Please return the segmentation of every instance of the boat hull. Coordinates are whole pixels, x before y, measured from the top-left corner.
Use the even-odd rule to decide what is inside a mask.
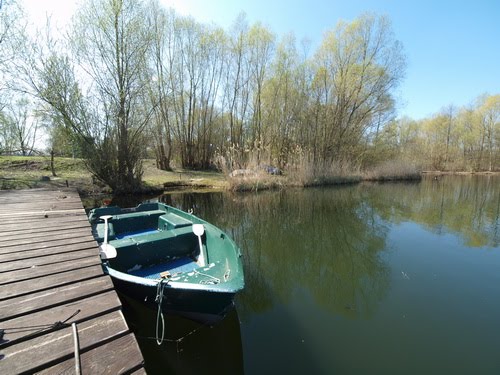
[[[229,311],[234,308],[234,302],[235,292],[229,292],[213,291],[210,289],[187,289],[174,287],[170,286],[167,278],[162,285],[163,297],[161,303],[161,311],[167,314],[180,316],[203,323],[212,324],[217,322],[224,318]],[[117,291],[142,303],[153,309],[158,309],[157,297],[159,292],[158,285],[146,285],[125,280],[114,274],[113,270],[104,267],[105,270],[112,278],[113,283]]]

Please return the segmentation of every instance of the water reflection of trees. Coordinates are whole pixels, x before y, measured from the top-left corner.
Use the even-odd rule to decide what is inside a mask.
[[[392,221],[413,221],[418,223],[437,234],[451,233],[461,236],[466,246],[475,247],[498,247],[500,242],[500,176],[443,176],[437,179],[431,178],[424,179],[420,184],[393,184],[367,185],[363,188],[365,196],[370,203],[384,219]]]
[[[369,184],[343,188],[292,190],[255,194],[233,195],[225,193],[197,194],[176,194],[164,196],[161,200],[185,210],[193,209],[195,213],[225,230],[234,238],[244,253],[245,276],[247,287],[240,301],[240,313],[262,311],[269,309],[277,304],[285,304],[291,300],[299,288],[304,288],[315,298],[316,303],[331,311],[350,317],[366,317],[373,313],[389,286],[389,270],[381,258],[389,223],[408,221],[417,222],[437,234],[451,232],[462,237],[467,246],[486,246],[497,247],[499,243],[500,177],[463,177],[451,176],[438,179],[426,179],[420,183],[406,184]]]
[[[170,196],[171,203],[186,209],[193,207],[200,215],[229,232],[243,249],[247,290],[241,300],[241,314],[248,310],[253,312],[266,310],[276,303],[285,304],[293,299],[298,288],[306,288],[315,299],[316,303],[331,311],[350,317],[366,317],[371,315],[388,288],[389,282],[388,269],[381,259],[380,252],[385,246],[386,229],[370,205],[364,204],[357,190],[350,188],[334,189],[295,190],[242,195],[219,194]]]

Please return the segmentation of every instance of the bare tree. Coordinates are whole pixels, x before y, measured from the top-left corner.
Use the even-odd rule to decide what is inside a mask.
[[[37,118],[32,115],[30,104],[27,100],[21,99],[14,103],[6,105],[4,112],[0,118],[0,124],[2,131],[0,134],[0,153],[19,154],[26,156],[31,155],[34,151],[37,138],[37,132],[39,128]]]
[[[151,76],[144,76],[148,89],[148,98],[149,104],[153,109],[153,116],[149,127],[150,139],[155,153],[157,168],[164,170],[172,170],[170,165],[173,151],[171,102],[172,94],[168,81],[170,72],[169,57],[168,52],[170,45],[171,32],[175,19],[175,15],[174,11],[168,11],[163,8],[157,0],[150,0],[147,4],[147,12],[148,17],[147,21],[152,29],[151,47],[148,60]]]
[[[251,127],[251,144],[257,151],[257,163],[260,163],[261,150],[264,144],[263,133],[263,109],[262,96],[265,80],[267,77],[269,67],[274,49],[275,36],[265,27],[260,24],[255,24],[250,29],[248,34],[249,42],[249,61],[251,72],[251,83],[253,90],[253,97],[252,106],[253,111]]]
[[[9,103],[8,94],[11,78],[11,62],[22,53],[22,47],[26,39],[24,31],[26,22],[23,11],[19,4],[14,0],[1,0],[0,3],[0,113],[8,101]]]

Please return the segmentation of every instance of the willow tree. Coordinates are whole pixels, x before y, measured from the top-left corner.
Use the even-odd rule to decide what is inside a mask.
[[[295,44],[295,37],[291,34],[284,37],[277,46],[273,62],[272,61],[270,78],[265,83],[263,93],[265,133],[265,146],[270,150],[270,164],[277,163],[280,167],[284,167],[292,150],[294,139],[294,129],[299,127],[301,119],[301,113],[307,105],[304,99],[301,75],[301,62]]]
[[[149,92],[147,99],[150,103],[153,110],[153,115],[150,128],[150,141],[153,146],[156,160],[157,167],[162,170],[171,170],[171,161],[173,149],[172,131],[171,98],[172,97],[169,82],[171,60],[168,53],[173,34],[175,18],[175,14],[172,9],[169,13],[161,6],[158,0],[151,0],[148,4],[149,13],[147,22],[149,22],[153,30],[153,36],[151,46],[151,51],[149,59],[150,69],[153,75],[152,79],[148,82]]]
[[[248,31],[248,24],[244,13],[240,13],[231,29],[229,33],[227,62],[225,78],[226,79],[224,89],[225,97],[224,99],[227,104],[229,135],[229,146],[239,148],[241,148],[241,154],[244,148],[244,124],[250,110],[249,108],[250,88],[248,84],[251,74],[248,53],[249,48]]]
[[[37,131],[39,130],[38,119],[30,116],[31,112],[30,103],[25,99],[21,99],[15,102],[6,105],[0,115],[0,153],[20,154],[24,156],[32,155],[34,151],[37,138]]]
[[[249,47],[249,62],[251,74],[250,79],[250,83],[253,89],[252,112],[252,119],[250,127],[251,137],[251,146],[257,149],[257,163],[260,164],[261,150],[264,145],[263,132],[263,97],[264,83],[267,76],[274,50],[275,36],[270,30],[259,23],[252,25],[248,33]]]
[[[351,160],[359,151],[357,147],[370,128],[375,127],[379,116],[392,110],[394,101],[392,95],[393,90],[398,86],[404,74],[405,62],[401,44],[395,39],[388,18],[370,15],[364,15],[350,23],[340,22],[334,30],[327,33],[315,57],[316,73],[313,83],[316,94],[316,114],[321,142],[320,147],[321,159],[326,160]]]
[[[44,103],[43,110],[52,117],[54,123],[63,124],[72,134],[90,172],[98,179],[110,186],[115,193],[133,192],[141,189],[142,157],[144,153],[143,132],[152,111],[144,107],[145,87],[145,63],[150,41],[150,30],[144,22],[145,10],[142,2],[133,0],[92,0],[83,4],[74,17],[71,31],[65,43],[52,39],[48,31],[46,39],[32,43],[26,58],[17,63],[18,75],[25,85],[24,91],[34,95]]]
[[[142,135],[149,117],[149,111],[142,104],[146,93],[144,68],[151,37],[151,33],[144,22],[146,13],[142,2],[133,0],[93,0],[84,3],[75,16],[70,41],[77,66],[77,79],[86,97],[85,103],[89,120],[93,121],[98,130],[87,143],[91,146],[86,155],[92,172],[100,179],[107,183],[116,192],[129,192],[139,189],[141,181],[143,148]]]
[[[484,168],[489,171],[493,171],[495,167],[498,168],[497,162],[499,157],[500,146],[499,142],[500,138],[500,95],[495,95],[491,96],[486,96],[482,101],[481,105],[478,110],[481,121],[480,159],[482,159],[485,153],[485,162]]]
[[[12,61],[18,57],[22,51],[22,46],[26,37],[24,32],[26,20],[23,10],[15,0],[0,0],[0,115],[7,102],[11,102],[10,94],[8,93],[11,79],[10,73]]]

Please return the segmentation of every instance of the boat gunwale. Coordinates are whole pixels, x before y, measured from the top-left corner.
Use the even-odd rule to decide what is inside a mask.
[[[111,267],[105,263],[102,264],[107,274],[115,278],[126,282],[149,287],[157,287],[161,280],[167,280],[169,283],[165,283],[165,287],[175,289],[195,290],[219,293],[236,293],[244,288],[244,282],[239,283],[230,281],[227,281],[223,283],[213,284],[190,283],[174,281],[167,279],[150,279],[119,271]],[[242,284],[240,285],[233,286],[233,284]],[[227,288],[227,286],[232,286],[232,288]],[[233,280],[237,281],[238,277]]]

